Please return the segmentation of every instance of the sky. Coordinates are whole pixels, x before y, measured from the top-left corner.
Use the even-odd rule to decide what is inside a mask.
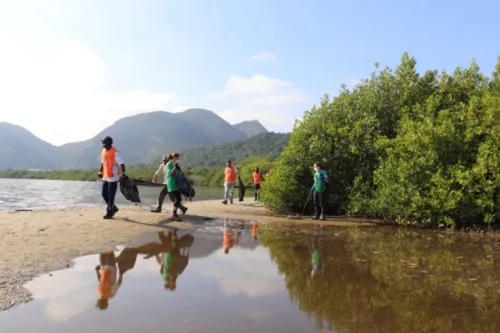
[[[301,119],[304,111],[319,103],[323,94],[337,95],[342,83],[351,86],[374,71],[374,62],[391,67],[396,66],[405,51],[416,57],[419,71],[434,69],[451,71],[458,66],[467,66],[474,58],[487,75],[492,72],[500,51],[498,42],[500,33],[500,2],[451,0],[430,1],[362,0],[339,1],[229,0],[0,0],[0,120],[22,126],[40,138],[56,145],[89,139],[120,118],[140,113],[158,110],[177,112],[194,107],[212,110],[230,123],[257,119],[269,130],[279,132],[291,131],[295,119]]]

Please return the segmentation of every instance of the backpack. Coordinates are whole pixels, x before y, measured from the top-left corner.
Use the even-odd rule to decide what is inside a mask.
[[[195,192],[190,183],[189,180],[186,175],[182,172],[178,171],[177,174],[177,179],[179,187],[179,192],[186,197],[192,198],[195,196]]]

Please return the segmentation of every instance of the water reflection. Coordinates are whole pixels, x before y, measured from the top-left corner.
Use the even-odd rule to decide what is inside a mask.
[[[251,223],[223,221],[209,226],[215,233],[187,234],[179,235],[175,232],[160,233],[141,244],[123,248],[116,252],[79,258],[74,268],[54,273],[31,282],[28,286],[34,293],[35,301],[0,315],[0,332],[110,332],[161,332],[166,326],[170,331],[185,332],[215,331],[224,332],[318,332],[500,332],[500,320],[496,314],[500,308],[500,269],[497,264],[499,246],[495,241],[477,240],[456,234],[450,235],[379,228],[333,228],[325,226],[267,226]],[[106,269],[116,273],[115,280],[111,279],[108,287],[101,276],[98,280],[98,302],[107,303],[96,310],[96,262],[100,273]]]

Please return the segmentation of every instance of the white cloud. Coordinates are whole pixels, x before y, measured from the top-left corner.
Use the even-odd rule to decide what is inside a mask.
[[[170,92],[155,92],[143,89],[122,91],[114,91],[110,89],[107,80],[107,67],[99,55],[85,45],[69,40],[53,46],[36,45],[32,43],[24,44],[16,40],[0,35],[0,44],[2,48],[0,55],[0,90],[1,97],[0,102],[0,121],[6,121],[21,125],[43,139],[57,144],[89,138],[119,118],[147,111],[171,108],[176,96]]]
[[[269,51],[265,50],[264,50],[250,57],[250,61],[267,62],[271,62],[276,60],[277,58],[277,56],[273,53]]]
[[[307,99],[306,93],[294,87],[292,83],[260,74],[256,74],[250,77],[231,76],[226,82],[223,90],[207,94],[207,98],[213,105],[215,110],[221,110],[217,113],[229,122],[234,123],[250,119],[257,119],[265,125],[281,125],[284,130],[290,130],[297,115],[297,111],[302,112],[300,108]]]
[[[231,274],[228,274],[217,265],[212,264],[200,270],[200,274],[209,277],[215,278],[226,295],[244,294],[252,298],[258,297],[281,292],[286,292],[286,288],[282,276],[280,276],[276,265],[271,261],[265,248],[260,247],[253,250],[241,249],[232,249],[228,255],[223,254],[222,250],[216,252],[212,257],[217,257],[223,267],[225,266],[231,269]]]

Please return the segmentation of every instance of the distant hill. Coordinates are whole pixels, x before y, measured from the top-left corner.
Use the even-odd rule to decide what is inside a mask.
[[[60,163],[60,156],[57,147],[40,139],[27,130],[19,126],[4,122],[0,122],[0,169],[50,169],[57,168]]]
[[[278,157],[288,143],[290,136],[289,132],[284,134],[280,133],[266,132],[251,137],[243,140],[215,145],[192,149],[180,150],[182,166],[219,166],[224,165],[225,161],[230,160],[237,162],[253,156],[267,156],[273,158]]]
[[[116,147],[122,152],[128,165],[147,164],[168,152],[186,150],[193,148],[232,142],[245,139],[257,132],[267,131],[258,121],[246,122],[235,125],[230,124],[213,112],[205,109],[189,109],[180,113],[172,113],[161,111],[150,112],[120,119],[89,140],[66,144],[60,147],[54,146],[38,138],[22,127],[6,123],[0,123],[0,137],[2,144],[0,148],[0,169],[81,169],[99,167],[100,139],[108,135],[114,138]]]
[[[240,123],[233,125],[236,128],[247,135],[249,137],[264,133],[268,133],[267,129],[257,120],[253,120],[251,121],[244,121]]]

